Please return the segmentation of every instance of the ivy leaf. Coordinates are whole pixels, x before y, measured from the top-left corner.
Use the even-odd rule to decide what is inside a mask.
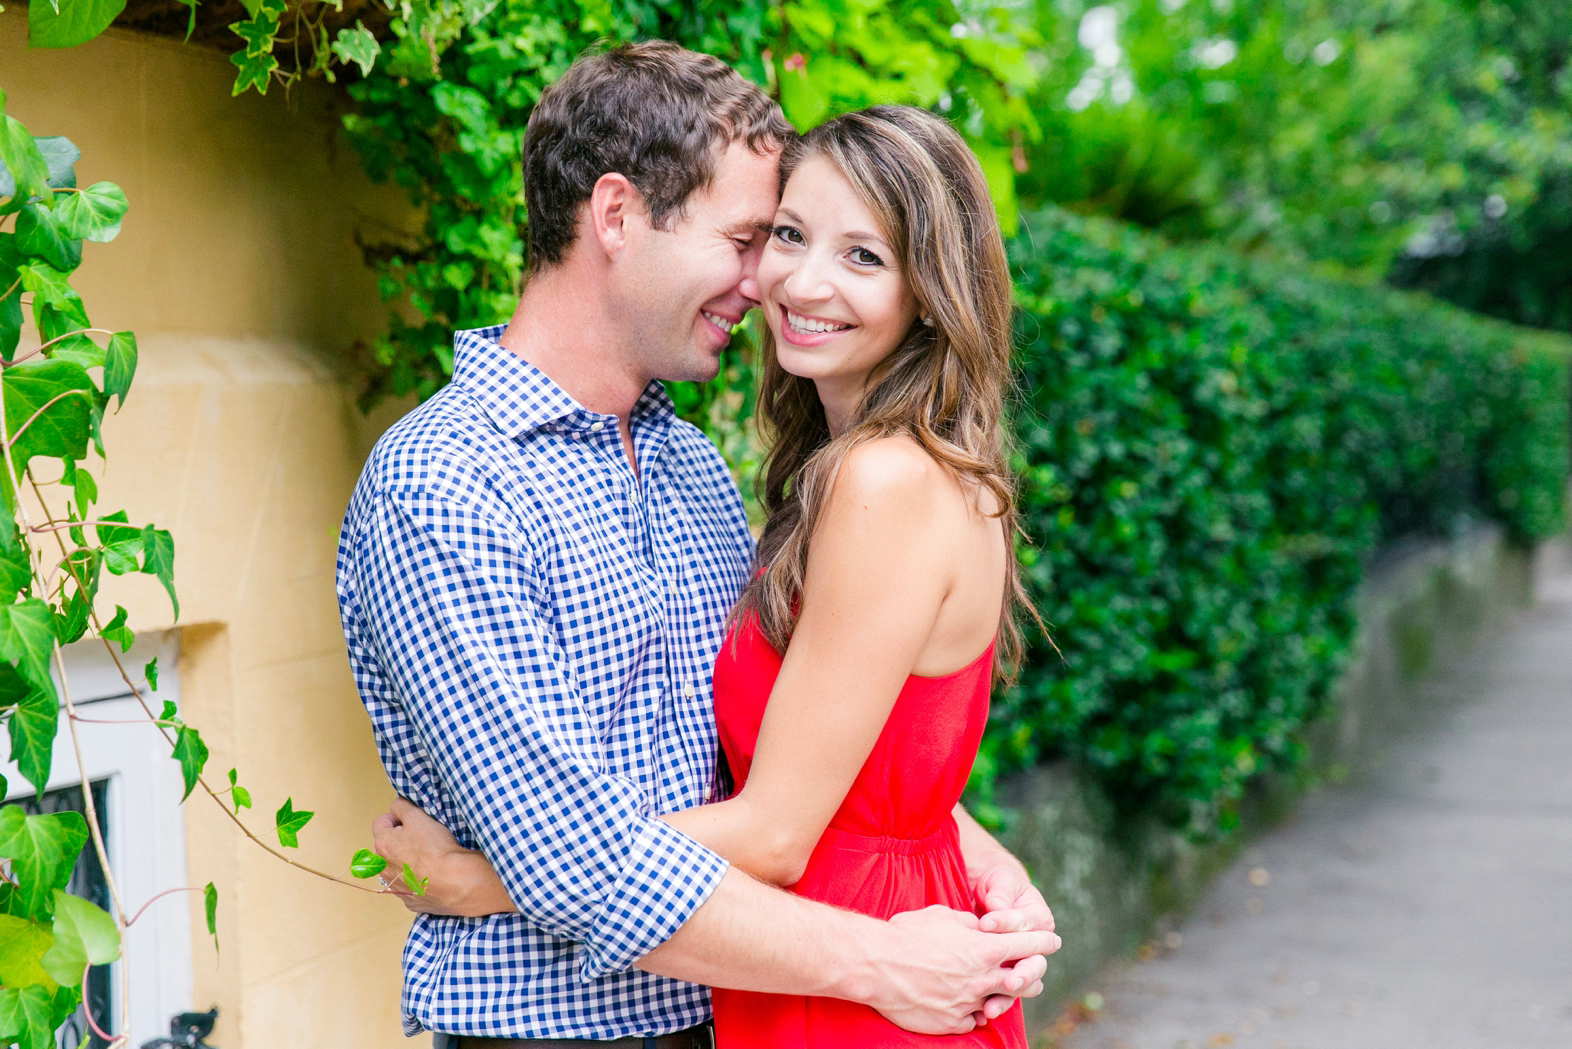
[[[230,787],[235,815],[242,808],[252,808],[252,799],[248,789],[237,783],[237,770],[232,768],[229,772]]]
[[[14,247],[15,234],[10,233],[0,234],[0,358],[9,361],[13,356],[19,341],[24,318],[21,300],[23,289],[18,268],[22,259]]]
[[[298,833],[314,817],[314,811],[295,811],[292,806],[292,798],[287,798],[276,814],[276,829],[281,845],[288,847],[298,847]]]
[[[42,259],[61,272],[68,272],[77,268],[82,261],[82,245],[80,240],[73,237],[62,227],[55,211],[38,203],[25,204],[17,216],[15,228],[15,247],[20,253]]]
[[[0,988],[0,1030],[7,1032],[7,1043],[13,1042],[21,1049],[54,1049],[54,993],[49,983],[33,983],[25,986]]]
[[[8,437],[13,441],[12,452],[18,473],[24,470],[33,456],[79,459],[86,458],[92,402],[97,389],[81,366],[69,361],[49,359],[25,361],[5,370],[2,382]]]
[[[127,611],[121,606],[116,605],[115,613],[110,622],[102,627],[99,633],[102,638],[108,641],[119,642],[123,652],[128,652],[135,642],[135,635],[126,625],[128,617]]]
[[[0,661],[0,712],[7,711],[29,698],[33,691],[32,687],[25,681],[15,667]]]
[[[204,906],[207,930],[214,939],[216,950],[218,945],[216,931],[216,918],[218,899],[215,884],[209,881],[204,889]]]
[[[46,304],[63,311],[70,308],[73,291],[69,285],[66,274],[55,269],[51,266],[34,263],[24,263],[18,266],[18,273],[22,280],[25,289],[41,297]],[[16,245],[16,250],[20,251],[20,247]]]
[[[138,355],[136,339],[132,332],[122,331],[111,336],[105,355],[103,392],[106,398],[113,396],[118,397],[121,405],[130,387],[137,367]]]
[[[12,914],[0,915],[0,985],[11,987],[38,984],[51,991],[55,982],[41,964],[43,957],[52,946],[53,937],[48,928]],[[4,1019],[0,1017],[0,1035],[15,1034],[6,1024]]]
[[[55,919],[53,927],[54,943],[41,959],[43,969],[62,986],[74,986],[81,981],[87,966],[108,964],[121,956],[121,939],[118,927],[110,915],[90,901],[57,889],[53,894]]]
[[[354,878],[364,879],[372,877],[382,872],[387,867],[387,860],[369,849],[362,848],[355,853],[351,861],[350,872]]]
[[[143,530],[142,537],[144,558],[142,572],[154,575],[163,585],[171,601],[175,618],[179,618],[179,602],[175,591],[173,578],[174,568],[174,544],[170,532],[149,525]]]
[[[142,530],[129,524],[127,511],[122,510],[100,515],[95,528],[99,542],[107,546],[134,540],[140,544]]]
[[[82,1000],[82,989],[79,985],[74,987],[66,986],[58,989],[54,996],[52,1004],[52,1026],[57,1031],[76,1011]],[[77,1049],[84,1049],[83,1045],[78,1044]]]
[[[47,185],[53,189],[76,188],[77,182],[73,166],[81,157],[81,151],[67,138],[60,136],[34,137],[34,143],[44,160],[48,173]]]
[[[102,243],[112,241],[120,231],[123,218],[128,208],[128,201],[120,187],[111,182],[101,181],[79,192],[63,194],[56,200],[54,208],[61,231],[67,236]]]
[[[188,798],[196,785],[200,774],[209,756],[209,750],[196,729],[182,724],[179,729],[172,755],[180,764],[185,786],[182,802]]]
[[[63,611],[52,614],[52,621],[54,632],[59,643],[63,645],[74,643],[85,634],[92,609],[91,602],[83,595],[78,592],[60,604]]]
[[[91,325],[79,294],[66,283],[66,276],[40,260],[19,264],[18,273],[23,289],[34,292],[33,314],[41,339],[45,342],[77,333]]]
[[[125,0],[58,0],[58,12],[48,3],[30,3],[28,11],[29,30],[28,45],[35,48],[67,48],[76,46],[95,38],[109,26],[125,7]]]
[[[0,809],[0,856],[11,860],[16,887],[15,900],[26,916],[37,917],[47,916],[52,890],[64,888],[79,855],[88,839],[87,824],[80,813],[66,812],[33,816],[26,813],[20,806],[10,805]]]
[[[69,361],[77,364],[85,370],[94,367],[101,367],[104,363],[105,351],[86,335],[71,335],[53,345],[47,352],[51,358]]]
[[[409,863],[404,863],[402,868],[401,879],[412,894],[419,896],[424,896],[429,882],[429,878],[418,878]]]
[[[144,677],[147,681],[151,691],[156,692],[158,689],[158,661],[156,657],[145,665],[144,670]]]
[[[340,29],[331,47],[332,52],[342,61],[347,64],[352,62],[359,66],[362,76],[369,75],[381,51],[381,45],[361,21],[358,19],[354,28],[345,27]]]
[[[158,720],[162,722],[177,726],[183,723],[178,715],[178,709],[175,703],[169,700],[164,700]]]
[[[237,96],[253,86],[259,94],[266,94],[272,72],[278,68],[278,63],[271,53],[257,56],[250,55],[244,51],[238,51],[231,55],[231,62],[239,69],[231,94]]]
[[[77,509],[79,516],[86,517],[91,507],[98,499],[98,490],[95,481],[90,472],[84,468],[78,467],[74,471],[71,483],[76,499]]]
[[[25,549],[14,547],[10,549],[0,549],[0,604],[8,605],[14,602],[18,594],[30,584],[32,577],[31,569]]]
[[[49,670],[49,661],[53,652],[54,641],[48,604],[37,598],[29,598],[14,604],[0,606],[0,659],[13,664],[32,688],[47,692],[50,699],[54,699],[54,686]]]
[[[250,19],[230,24],[228,28],[246,42],[245,54],[249,58],[271,55],[280,25],[279,18],[268,11],[260,11]]]
[[[47,693],[34,688],[18,703],[8,722],[8,730],[11,741],[10,759],[26,779],[41,793],[46,789],[52,765],[53,743],[58,730],[59,716],[58,701],[51,690]]]
[[[49,173],[47,163],[28,131],[21,123],[3,113],[4,98],[0,96],[0,164],[4,165],[5,173],[0,182],[0,194],[13,198],[1,209],[0,213],[9,213],[20,209],[23,204],[36,197],[47,201],[53,195],[48,187]]]

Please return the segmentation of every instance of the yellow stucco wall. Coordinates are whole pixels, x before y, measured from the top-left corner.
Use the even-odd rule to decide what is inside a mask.
[[[71,52],[26,51],[24,6],[0,14],[0,86],[9,96],[8,111],[37,134],[65,134],[83,150],[79,179],[117,181],[132,203],[121,237],[109,245],[89,245],[76,281],[96,325],[138,332],[142,364],[126,408],[105,424],[109,457],[101,505],[173,530],[182,603],[180,685],[187,719],[203,729],[212,750],[211,775],[236,766],[257,802],[249,823],[264,834],[285,795],[318,814],[301,838],[300,860],[339,872],[391,797],[348,672],[331,584],[336,530],[376,425],[359,416],[338,364],[350,343],[379,329],[383,310],[351,236],[357,221],[408,221],[397,194],[369,186],[335,136],[325,94],[312,84],[292,96],[230,98],[233,69],[223,55],[116,31]],[[216,956],[193,897],[193,1004],[223,1010],[213,1042],[228,1049],[331,1046],[340,1049],[405,1044],[397,1025],[398,951],[409,921],[394,902],[322,882],[285,866],[242,838],[212,802],[195,796],[187,806],[188,866],[193,884],[217,883],[222,953]],[[169,627],[169,606],[149,576],[112,580],[138,631]]]

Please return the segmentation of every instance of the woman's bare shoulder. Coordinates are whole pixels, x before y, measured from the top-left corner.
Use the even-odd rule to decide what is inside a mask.
[[[866,441],[849,450],[839,466],[830,501],[844,504],[899,509],[915,503],[930,505],[934,499],[941,498],[956,487],[946,471],[914,438],[898,435]]]

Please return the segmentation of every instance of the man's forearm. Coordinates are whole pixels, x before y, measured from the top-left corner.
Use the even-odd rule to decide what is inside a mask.
[[[869,996],[867,975],[873,965],[869,949],[888,939],[888,924],[799,897],[758,881],[733,866],[712,895],[670,939],[638,961],[635,968],[699,984],[770,993],[825,996],[865,1001]]]

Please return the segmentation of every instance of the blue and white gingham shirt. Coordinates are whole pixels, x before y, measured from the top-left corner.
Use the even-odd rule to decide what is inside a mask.
[[[653,817],[703,803],[712,777],[716,741],[709,685],[727,614],[746,579],[752,544],[740,498],[719,453],[696,428],[676,418],[660,384],[651,384],[631,414],[639,474],[624,456],[616,419],[585,410],[543,373],[497,344],[500,327],[457,333],[452,383],[384,434],[363,471],[346,516],[339,547],[337,586],[352,668],[392,785],[489,857],[522,913],[475,919],[420,916],[404,952],[406,1029],[489,1036],[606,1039],[676,1031],[709,1018],[708,989],[629,969],[634,961],[663,942],[709,897],[726,870],[726,861]]]

